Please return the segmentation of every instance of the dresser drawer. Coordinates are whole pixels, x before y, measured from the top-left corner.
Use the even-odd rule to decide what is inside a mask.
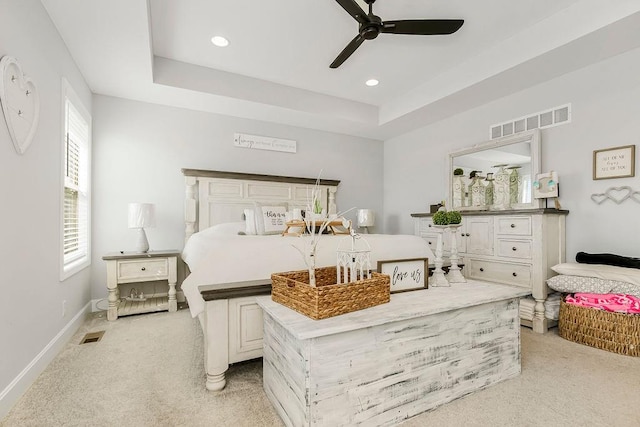
[[[434,232],[432,220],[431,219],[421,218],[419,221],[419,231],[421,234],[426,233],[432,233]]]
[[[435,236],[425,235],[421,235],[422,238],[426,241],[429,246],[430,249],[435,253],[437,242],[437,237]]]
[[[497,234],[506,235],[515,235],[530,236],[532,232],[531,217],[498,217],[497,220]]]
[[[531,286],[531,266],[526,264],[515,264],[483,260],[469,259],[465,269],[466,273],[468,277],[480,280],[491,281],[530,288]]]
[[[156,280],[166,279],[168,276],[168,259],[143,259],[141,260],[128,260],[118,261],[117,276],[118,282],[146,280]]]
[[[522,259],[531,259],[532,255],[532,240],[522,240],[502,239],[498,239],[498,248],[497,255],[501,257],[513,258]]]

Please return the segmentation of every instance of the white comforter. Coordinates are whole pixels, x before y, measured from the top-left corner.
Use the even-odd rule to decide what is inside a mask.
[[[214,235],[205,231],[192,235],[188,241],[181,256],[192,272],[182,283],[182,289],[189,304],[192,316],[195,317],[204,310],[204,302],[198,289],[200,285],[222,284],[253,280],[269,279],[272,273],[307,269],[302,256],[295,247],[304,248],[304,237],[295,237],[275,235],[265,236]],[[431,261],[435,257],[425,241],[418,236],[406,235],[379,235],[372,234],[363,236],[371,247],[372,268],[376,269],[377,261],[426,257]],[[336,251],[340,242],[345,245],[344,239],[352,239],[349,235],[323,235],[318,245],[316,258],[317,268],[336,265]]]

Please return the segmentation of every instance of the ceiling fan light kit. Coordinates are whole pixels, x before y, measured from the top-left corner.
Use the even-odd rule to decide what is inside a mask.
[[[358,34],[343,50],[330,65],[330,68],[337,68],[348,59],[365,40],[373,40],[381,33],[416,35],[446,35],[455,33],[463,24],[465,20],[457,19],[431,19],[382,21],[380,17],[373,14],[372,8],[373,4],[376,0],[363,0],[369,5],[369,10],[368,14],[364,12],[360,6],[353,0],[336,0],[338,4],[359,23],[359,29]]]

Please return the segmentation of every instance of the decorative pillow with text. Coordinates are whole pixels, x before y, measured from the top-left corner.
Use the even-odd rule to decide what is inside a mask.
[[[286,217],[288,206],[286,203],[280,204],[264,204],[256,203],[256,226],[258,235],[279,234],[285,230],[286,226]]]

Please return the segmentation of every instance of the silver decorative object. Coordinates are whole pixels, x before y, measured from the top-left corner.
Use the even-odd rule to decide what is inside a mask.
[[[465,179],[463,175],[454,175],[453,180],[453,208],[461,207],[465,206],[465,198],[466,188]]]
[[[338,284],[346,284],[371,278],[371,263],[370,258],[371,248],[367,241],[362,236],[357,234],[351,228],[349,237],[342,240],[339,244],[337,250],[337,275],[336,279]],[[346,248],[344,242],[350,243]]]
[[[522,166],[511,166],[506,169],[512,170],[509,176],[510,202],[511,205],[519,203],[519,196],[520,192],[519,192],[521,184],[521,178],[517,170]]]
[[[471,179],[471,183],[468,188],[469,194],[469,206],[476,207],[480,207],[485,205],[484,196],[484,185],[482,184],[482,180],[479,175],[475,174]],[[478,173],[481,171],[473,171]]]
[[[504,210],[510,208],[510,174],[505,170],[506,164],[502,164],[494,166],[495,168],[499,168],[495,175],[494,186],[494,199],[492,207],[497,210]]]
[[[494,182],[493,173],[487,173],[487,175],[485,179],[486,183],[485,188],[485,205],[489,206],[493,204],[494,200]]]

